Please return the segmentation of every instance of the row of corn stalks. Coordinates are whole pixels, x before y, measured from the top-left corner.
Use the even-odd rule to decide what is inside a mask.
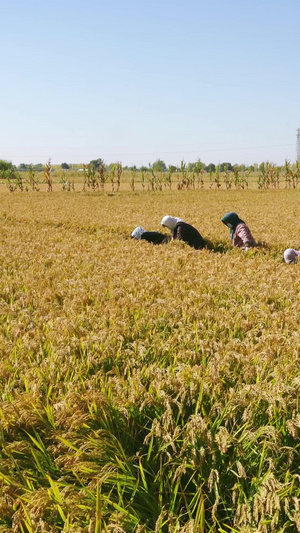
[[[194,166],[193,171],[189,171],[185,162],[181,160],[180,171],[175,172],[171,166],[167,173],[157,172],[152,168],[147,171],[131,171],[130,188],[133,192],[141,184],[142,190],[161,191],[165,189],[170,189],[174,186],[179,190],[187,190],[204,188],[207,183],[210,189],[245,189],[256,183],[258,189],[278,189],[283,183],[285,188],[298,188],[300,181],[300,160],[293,166],[289,161],[285,161],[284,167],[277,166],[267,161],[262,163],[258,174],[250,169],[241,170],[237,164],[231,171],[226,166],[222,172],[219,165],[215,171],[206,172],[200,162]],[[84,177],[83,186],[83,191],[105,191],[105,186],[110,185],[111,191],[115,192],[120,190],[123,169],[121,163],[115,163],[108,171],[103,163],[97,168],[91,164],[84,165],[83,172]],[[50,160],[45,164],[44,177],[41,181],[32,168],[24,178],[20,172],[14,171],[5,176],[7,188],[12,192],[17,190],[24,191],[39,191],[42,183],[47,185],[47,191],[51,192],[53,188],[52,169]],[[75,191],[75,182],[70,180],[66,171],[62,171],[59,181],[62,191]]]

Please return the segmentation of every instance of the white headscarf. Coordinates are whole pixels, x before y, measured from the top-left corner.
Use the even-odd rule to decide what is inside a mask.
[[[169,216],[164,216],[161,222],[161,225],[166,227],[170,229],[171,230],[173,230],[178,222],[184,222],[181,218]]]
[[[142,234],[146,232],[146,230],[142,227],[140,226],[135,228],[131,235],[131,237],[139,240],[140,239],[141,239]]]
[[[286,263],[296,263],[298,259],[298,256],[300,256],[300,251],[298,251],[294,249],[286,249],[284,252],[283,256]]]

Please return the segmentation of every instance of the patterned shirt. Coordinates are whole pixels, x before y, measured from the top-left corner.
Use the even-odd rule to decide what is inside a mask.
[[[244,223],[239,223],[241,224],[238,224],[235,230],[232,242],[234,247],[238,247],[243,248],[241,247],[247,246],[252,247],[257,245],[255,240],[254,239],[248,226]]]

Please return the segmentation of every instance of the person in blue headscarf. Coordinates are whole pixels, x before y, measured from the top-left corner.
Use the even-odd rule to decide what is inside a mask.
[[[238,247],[247,250],[251,247],[258,246],[249,228],[241,218],[234,212],[228,212],[223,216],[222,221],[230,230],[230,237],[232,241],[233,247]]]

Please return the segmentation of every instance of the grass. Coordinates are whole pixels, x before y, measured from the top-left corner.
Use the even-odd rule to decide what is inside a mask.
[[[0,381],[0,531],[140,532],[300,532],[299,493],[299,321],[300,285],[297,265],[284,265],[281,254],[286,247],[299,247],[299,192],[295,190],[257,191],[159,191],[120,191],[111,196],[107,193],[0,193],[1,238],[0,255],[0,328],[1,338]],[[138,225],[158,230],[164,214],[180,216],[194,225],[215,245],[213,250],[196,251],[179,242],[157,247],[130,239],[131,230]],[[267,242],[263,248],[246,253],[231,249],[227,228],[220,222],[223,213],[234,209],[249,225],[256,239]]]

